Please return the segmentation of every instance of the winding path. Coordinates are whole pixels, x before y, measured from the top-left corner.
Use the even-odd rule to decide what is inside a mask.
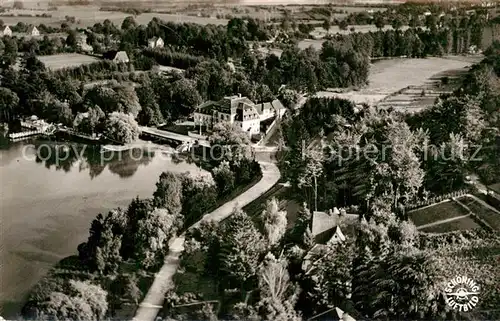
[[[154,321],[162,307],[165,293],[174,286],[173,277],[177,270],[179,263],[179,258],[184,248],[185,235],[183,234],[169,241],[169,253],[165,259],[165,263],[157,274],[153,283],[137,311],[133,321]],[[226,203],[210,213],[204,215],[202,219],[190,227],[195,227],[199,225],[201,221],[207,221],[211,220],[220,221],[230,216],[235,207],[243,207],[251,202],[266,192],[277,183],[280,177],[280,173],[278,168],[275,164],[267,162],[259,162],[262,169],[262,177],[260,181],[249,189],[232,200]]]

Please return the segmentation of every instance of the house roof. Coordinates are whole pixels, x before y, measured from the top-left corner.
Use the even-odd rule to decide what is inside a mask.
[[[7,25],[3,25],[5,26],[1,27],[1,30],[4,31],[8,29],[9,31],[10,29],[11,28]]]
[[[264,114],[264,111],[267,110],[272,110],[273,108],[272,104],[268,102],[264,103],[256,104],[255,107],[258,113],[260,114]]]
[[[253,104],[249,104],[245,102],[240,102],[236,110],[236,114],[235,119],[237,121],[246,121],[251,120],[260,119],[260,117],[258,112]]]
[[[156,42],[161,39],[161,37],[155,37],[157,36],[150,38],[149,41],[157,43]]]
[[[107,59],[114,60],[118,58],[121,59],[128,60],[128,56],[125,51],[120,51],[112,50],[114,51],[109,51],[104,53],[103,56],[103,58]]]
[[[276,99],[271,102],[271,103],[274,109],[277,111],[284,109],[286,109],[283,105],[280,100]]]
[[[207,101],[196,107],[196,112],[199,113],[207,115],[211,115],[213,114],[213,110],[217,107],[217,102],[213,101]]]
[[[313,237],[332,229],[338,225],[340,218],[337,214],[318,211],[313,211],[311,231]]]
[[[341,309],[337,307],[335,309],[337,314],[339,318],[339,320],[346,321],[355,321],[355,319]]]
[[[31,25],[30,27],[29,25],[27,32],[30,33],[34,32],[34,30],[35,30],[39,31],[38,30],[35,26]]]
[[[246,97],[242,97],[238,95],[235,95],[231,96],[227,96],[222,99],[219,103],[220,111],[223,112],[230,114],[236,114],[237,107],[238,107],[240,103],[245,103],[253,106],[254,104],[251,100]]]
[[[117,52],[114,58],[115,59],[127,60],[129,59],[127,53],[124,51],[121,51]]]
[[[315,316],[308,320],[323,321],[357,321],[352,316],[337,306]],[[340,304],[355,315],[358,315],[361,319],[362,317],[359,312],[356,311],[352,306],[353,304],[349,301]]]
[[[311,220],[311,233],[316,243],[323,244],[328,243],[337,233],[342,241],[348,236],[351,237],[355,236],[356,226],[360,216],[357,214],[349,214],[344,211],[346,210],[339,210],[336,208],[327,212],[318,211],[314,211]],[[344,231],[339,230],[340,225]]]

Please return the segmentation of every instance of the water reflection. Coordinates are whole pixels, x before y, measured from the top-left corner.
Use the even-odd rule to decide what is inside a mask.
[[[0,136],[0,211],[2,218],[2,223],[0,260],[3,264],[0,273],[2,284],[0,288],[0,314],[5,318],[14,320],[21,307],[28,292],[61,258],[76,254],[76,249],[79,244],[87,239],[90,224],[98,213],[104,213],[116,207],[126,207],[132,199],[151,197],[160,174],[165,171],[211,176],[210,174],[182,157],[178,158],[170,153],[171,148],[154,144],[142,144],[129,151],[101,153],[101,149],[97,146],[61,142],[36,140],[17,142],[2,141]]]
[[[77,169],[81,172],[87,170],[92,179],[96,177],[102,173],[106,167],[113,173],[122,178],[130,177],[134,175],[140,165],[148,165],[156,153],[147,149],[136,147],[128,150],[120,151],[102,151],[100,146],[66,143],[59,143],[39,141],[35,141],[32,145],[24,145],[23,155],[27,155],[27,157],[33,157],[36,162],[42,164],[48,169],[52,168],[66,172]]]

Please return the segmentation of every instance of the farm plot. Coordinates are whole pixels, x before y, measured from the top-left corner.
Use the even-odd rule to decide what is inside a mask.
[[[500,214],[485,206],[484,206],[476,200],[469,197],[463,197],[458,200],[465,205],[475,214],[481,219],[485,221],[489,226],[498,231],[500,231]]]
[[[402,58],[378,60],[371,65],[368,80],[368,85],[357,91],[349,91],[341,94],[330,91],[319,92],[318,95],[324,97],[338,97],[352,100],[356,103],[365,103],[371,105],[376,105],[382,108],[387,108],[391,107],[405,111],[428,107],[433,104],[440,92],[435,86],[437,80],[444,76],[457,73],[460,71],[466,71],[474,62],[480,60],[479,56],[474,60],[451,56],[442,58],[432,57],[424,59]]]
[[[471,218],[469,217],[465,217],[463,218],[445,223],[432,226],[421,229],[420,231],[428,233],[443,233],[461,230],[473,230],[482,228]]]
[[[75,17],[77,23],[74,25],[79,28],[92,26],[97,23],[102,23],[106,18],[120,28],[123,21],[129,14],[117,11],[100,11],[100,7],[96,6],[60,6],[57,11],[37,11],[32,13],[33,17],[21,16],[0,16],[6,25],[14,25],[20,22],[37,25],[42,24],[53,26],[59,26],[66,20],[65,17],[68,16]],[[135,18],[139,24],[148,24],[155,16],[161,20],[182,23],[213,24],[218,24],[227,25],[228,19],[220,19],[208,17],[201,17],[182,14],[168,14],[151,12],[138,15]],[[52,17],[36,17],[35,14],[41,14],[46,13]],[[16,15],[19,14],[16,10],[12,10],[7,13]]]
[[[95,63],[101,60],[95,57],[79,54],[59,54],[57,55],[40,56],[36,57],[45,65],[45,67],[51,70],[57,70],[65,68],[72,68],[87,64]]]
[[[465,209],[458,204],[450,200],[450,201],[445,202],[420,209],[418,209],[409,213],[410,218],[414,223],[417,227],[420,226],[452,218],[457,217],[463,216],[469,214]]]

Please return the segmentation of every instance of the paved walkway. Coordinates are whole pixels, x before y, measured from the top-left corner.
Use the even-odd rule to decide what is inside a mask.
[[[154,321],[162,307],[165,293],[173,287],[173,277],[178,267],[180,255],[184,248],[185,235],[182,235],[169,241],[169,253],[165,260],[165,263],[157,274],[154,281],[142,303],[140,305],[133,320],[136,321]],[[277,183],[280,177],[280,172],[276,165],[271,163],[260,162],[263,174],[262,179],[256,184],[249,189],[232,200],[226,203],[212,212],[203,216],[203,218],[191,227],[198,226],[201,221],[206,221],[211,220],[220,221],[231,215],[232,211],[235,207],[242,207],[248,204],[266,192]]]

